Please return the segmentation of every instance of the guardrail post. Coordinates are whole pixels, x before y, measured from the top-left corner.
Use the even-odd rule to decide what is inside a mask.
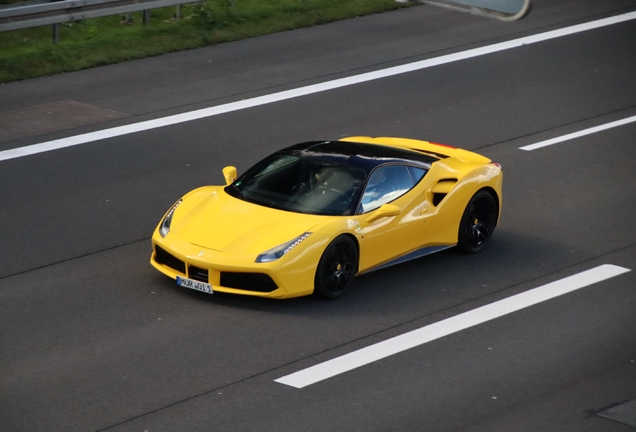
[[[146,25],[150,23],[151,10],[144,10],[143,13],[143,24]]]
[[[52,39],[54,44],[57,44],[60,40],[60,24],[58,23],[52,25]]]

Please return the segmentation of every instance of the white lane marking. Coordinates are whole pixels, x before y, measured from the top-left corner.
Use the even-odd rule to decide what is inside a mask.
[[[636,122],[636,116],[632,116],[624,119],[612,122],[565,135],[533,144],[520,147],[521,150],[530,151],[573,139],[605,130],[624,125],[629,123]]]
[[[636,11],[620,15],[521,38],[439,57],[367,73],[271,94],[221,105],[137,123],[74,136],[13,149],[0,151],[0,161],[22,157],[120,136],[227,113],[335,89],[410,72],[506,50],[586,31],[636,19]]]
[[[629,269],[613,265],[605,264],[574,275],[478,308],[386,340],[283,377],[275,380],[276,382],[298,388],[302,388],[337,375],[426,343],[477,325],[562,295],[619,275],[631,271]]]

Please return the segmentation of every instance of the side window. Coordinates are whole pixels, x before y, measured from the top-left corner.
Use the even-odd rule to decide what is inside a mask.
[[[416,167],[411,166],[407,166],[408,171],[411,176],[413,183],[413,185],[417,185],[419,182],[423,177],[427,171],[424,169]]]
[[[389,165],[378,168],[374,171],[370,177],[363,195],[361,201],[359,213],[365,213],[378,208],[382,205],[391,202],[404,194],[414,186],[410,175],[405,166],[401,165]]]

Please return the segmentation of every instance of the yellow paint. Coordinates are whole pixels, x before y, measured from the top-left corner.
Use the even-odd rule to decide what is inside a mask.
[[[197,189],[185,195],[173,215],[170,232],[163,238],[157,228],[152,236],[153,250],[156,244],[179,259],[195,266],[209,269],[209,280],[215,291],[275,298],[287,298],[312,294],[317,264],[328,244],[339,235],[347,234],[354,238],[359,248],[359,273],[423,247],[457,244],[458,225],[468,201],[480,189],[489,188],[496,194],[501,212],[503,172],[485,157],[465,150],[450,148],[422,141],[398,138],[349,137],[341,140],[377,144],[449,155],[434,164],[417,186],[394,201],[368,213],[351,216],[323,216],[294,213],[260,206],[243,201],[226,194],[223,186],[209,186]],[[265,273],[271,277],[279,288],[271,293],[264,293],[234,289],[220,286],[220,271]],[[306,232],[313,233],[277,261],[261,263],[255,261],[259,254],[295,238]],[[154,251],[150,261],[156,269],[172,278],[188,276],[156,262]],[[433,196],[437,193],[447,194],[442,202],[434,207]],[[224,173],[227,180],[236,175],[235,170],[227,169]]]

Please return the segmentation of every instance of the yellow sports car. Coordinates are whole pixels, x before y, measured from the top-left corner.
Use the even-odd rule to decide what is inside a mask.
[[[236,167],[223,168],[226,186],[206,186],[191,191],[176,202],[161,220],[152,237],[151,265],[174,280],[181,286],[209,293],[214,291],[274,298],[290,298],[314,293],[328,299],[337,298],[345,292],[356,275],[455,246],[467,253],[479,252],[491,238],[501,212],[503,175],[500,165],[470,151],[424,141],[399,138],[375,138],[359,136],[330,141],[301,143],[281,150],[267,157],[238,177]]]

